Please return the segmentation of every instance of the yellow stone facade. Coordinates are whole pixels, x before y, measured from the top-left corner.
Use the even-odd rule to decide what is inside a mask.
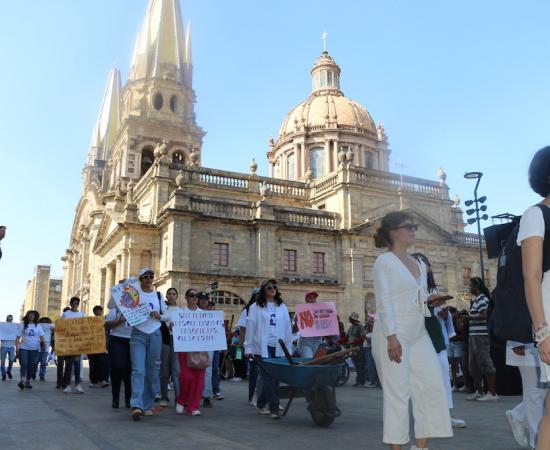
[[[465,233],[461,209],[449,197],[445,174],[440,170],[439,182],[389,173],[390,150],[383,126],[375,124],[367,110],[341,93],[339,81],[340,69],[329,54],[324,51],[312,68],[313,89],[308,99],[292,109],[284,120],[278,138],[270,139],[268,154],[270,177],[257,176],[257,163],[253,161],[247,174],[202,167],[201,160],[203,130],[197,125],[193,107],[196,98],[192,86],[192,63],[189,26],[185,34],[178,0],[152,0],[137,42],[129,78],[122,89],[118,71],[111,72],[83,175],[83,189],[64,262],[63,299],[76,295],[82,298],[82,309],[88,313],[95,304],[107,304],[110,288],[118,280],[136,274],[142,266],[152,267],[157,275],[157,288],[162,291],[175,286],[182,294],[189,286],[209,291],[211,283],[218,283],[214,295],[220,307],[236,317],[253,288],[266,278],[276,278],[291,311],[308,289],[318,290],[321,299],[335,301],[342,318],[353,311],[375,311],[371,268],[380,250],[374,247],[373,234],[383,214],[399,209],[408,211],[420,226],[416,248],[432,260],[435,276],[443,292],[466,298],[465,276],[479,274],[477,236]],[[489,267],[489,280],[495,280],[494,266]]]

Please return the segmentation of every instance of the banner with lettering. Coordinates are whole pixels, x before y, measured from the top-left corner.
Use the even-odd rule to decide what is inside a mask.
[[[103,316],[97,317],[89,317],[65,319],[58,319],[55,323],[55,351],[58,356],[106,353],[106,347],[105,332],[104,325],[105,321]]]
[[[111,295],[121,313],[123,314],[129,326],[134,326],[144,322],[150,317],[150,306],[146,303],[140,303],[140,295],[141,289],[138,281],[135,277],[131,277],[123,283],[115,285],[111,289]]]
[[[14,341],[18,335],[19,327],[22,325],[17,323],[11,322],[0,322],[0,340],[6,340],[10,341],[10,340]]]
[[[305,303],[296,305],[296,320],[300,333],[301,337],[318,337],[339,335],[339,328],[336,308],[334,302],[317,302],[315,303]]]
[[[172,332],[173,336],[174,352],[208,351],[227,350],[227,343],[224,322],[224,311],[206,311],[200,310],[192,311],[186,310],[179,313],[173,322]]]

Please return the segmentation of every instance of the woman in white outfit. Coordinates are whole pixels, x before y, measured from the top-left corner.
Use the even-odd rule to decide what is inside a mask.
[[[545,199],[537,206],[533,206],[527,209],[522,216],[517,237],[517,244],[521,246],[523,274],[526,299],[532,320],[535,339],[541,361],[541,381],[546,382],[550,381],[550,328],[547,322],[550,317],[550,269],[543,273],[543,261],[548,260],[548,245],[543,209],[550,208],[550,145],[536,152],[531,162],[529,170],[529,183],[535,192]],[[545,450],[550,448],[550,396],[546,395],[546,412],[539,426],[536,449]]]
[[[430,314],[426,303],[437,295],[428,296],[426,281],[427,277],[426,266],[409,255],[406,250],[415,243],[415,232],[417,228],[411,216],[403,212],[392,212],[385,216],[375,236],[376,247],[385,247],[390,249],[378,257],[374,265],[373,272],[377,311],[377,318],[373,333],[373,352],[383,389],[383,442],[389,445],[392,450],[400,450],[409,440],[409,401],[412,400],[415,437],[415,444],[410,450],[427,449],[428,438],[453,436],[451,423],[437,356],[426,330],[424,319]]]

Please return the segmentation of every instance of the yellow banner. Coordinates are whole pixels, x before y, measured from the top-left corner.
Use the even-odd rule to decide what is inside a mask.
[[[55,323],[55,352],[58,356],[62,356],[103,353],[106,352],[106,347],[104,323],[104,317],[84,317],[82,318],[58,319]]]

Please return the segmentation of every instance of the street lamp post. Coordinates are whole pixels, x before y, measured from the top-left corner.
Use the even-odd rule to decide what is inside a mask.
[[[486,197],[485,196],[478,198],[477,192],[483,173],[481,172],[468,172],[464,174],[464,178],[469,179],[477,179],[477,181],[474,190],[474,200],[469,200],[465,202],[465,206],[471,206],[472,204],[476,207],[466,211],[469,216],[475,212],[476,217],[468,219],[468,224],[472,224],[477,221],[477,228],[480,262],[481,278],[485,284],[485,276],[483,254],[483,250],[481,234],[481,220],[487,220],[488,215],[484,214],[480,218],[480,211],[486,211],[487,207],[486,205],[478,206],[486,201]]]

